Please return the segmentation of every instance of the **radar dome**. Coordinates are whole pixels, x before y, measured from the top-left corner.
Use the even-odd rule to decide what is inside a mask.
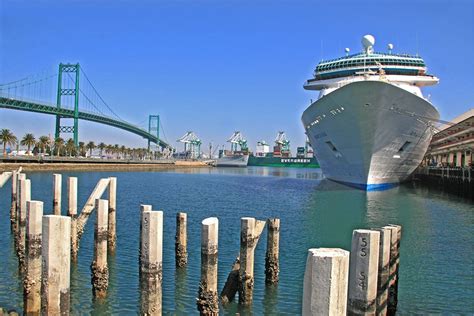
[[[371,35],[365,35],[362,39],[362,45],[366,48],[373,46],[375,43],[375,38]]]
[[[388,44],[388,49],[391,50],[393,49],[394,45],[392,44]]]

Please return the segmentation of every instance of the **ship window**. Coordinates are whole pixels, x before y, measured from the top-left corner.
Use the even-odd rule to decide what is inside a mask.
[[[406,141],[400,148],[398,151],[399,153],[405,151],[411,143],[412,142]]]

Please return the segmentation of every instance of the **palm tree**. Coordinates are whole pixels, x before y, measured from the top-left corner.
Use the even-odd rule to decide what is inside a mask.
[[[120,148],[120,152],[122,156],[123,159],[127,158],[126,157],[126,148],[123,144]]]
[[[110,157],[110,156],[113,150],[113,146],[109,144],[107,145],[106,146],[105,151],[108,156],[109,159]]]
[[[92,151],[95,147],[96,149],[96,146],[94,142],[92,141],[90,141],[86,146],[87,149],[89,149],[89,157],[93,156],[92,155]]]
[[[117,160],[118,158],[119,150],[119,146],[120,145],[116,144],[113,146],[113,150],[116,155]]]
[[[105,143],[101,142],[97,147],[100,149],[100,156],[102,159],[103,150],[107,147]]]
[[[85,156],[85,143],[83,142],[79,142],[79,152],[81,156]]]
[[[7,155],[6,150],[6,145],[8,144],[10,147],[15,145],[17,142],[17,137],[8,129],[2,129],[0,132],[0,138],[3,143],[3,156],[5,156]]]
[[[36,140],[33,134],[29,133],[27,133],[23,138],[20,143],[23,146],[27,146],[27,155],[30,154],[30,150],[31,146],[34,146],[36,142]]]
[[[46,149],[49,144],[50,140],[48,136],[41,136],[39,139],[38,143],[38,147],[42,148],[41,149],[41,152],[44,153],[45,151],[45,147]]]
[[[57,154],[58,158],[60,156],[60,152],[61,150],[64,146],[64,139],[60,137],[59,137],[55,139],[55,144],[54,142],[55,148],[57,150]]]
[[[65,148],[66,148],[66,152],[69,153],[69,156],[72,156],[75,151],[76,147],[73,139],[71,138],[70,137],[66,143]]]

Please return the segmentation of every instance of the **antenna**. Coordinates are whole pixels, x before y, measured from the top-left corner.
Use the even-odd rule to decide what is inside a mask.
[[[389,54],[391,54],[394,47],[394,45],[390,43],[390,45],[389,43],[387,47],[389,51]]]
[[[419,45],[418,35],[418,31],[416,31],[416,55],[418,58],[419,54],[419,47],[418,43]]]
[[[321,56],[320,60],[323,61],[323,39],[321,39],[320,44],[320,50]]]

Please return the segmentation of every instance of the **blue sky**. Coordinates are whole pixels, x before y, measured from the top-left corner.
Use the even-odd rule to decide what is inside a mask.
[[[59,62],[79,62],[103,97],[122,118],[134,123],[144,123],[149,114],[160,114],[167,140],[176,146],[175,140],[189,130],[193,130],[207,147],[207,143],[223,144],[234,130],[241,130],[253,149],[257,140],[273,141],[278,130],[285,130],[292,143],[293,151],[305,141],[304,133],[300,118],[303,111],[318,94],[302,89],[303,82],[309,78],[321,58],[328,59],[343,56],[345,46],[356,52],[361,50],[360,39],[365,34],[373,34],[376,39],[376,51],[385,51],[388,43],[394,43],[394,52],[419,54],[425,59],[429,72],[440,78],[440,84],[425,91],[440,111],[442,119],[449,120],[473,107],[474,83],[473,79],[474,1],[196,1],[16,1],[0,0],[0,84],[38,73],[55,73]],[[54,117],[9,110],[0,110],[0,128],[9,128],[19,136],[31,131],[36,135],[53,133]],[[80,140],[123,144],[133,147],[145,146],[146,142],[139,137],[113,128],[80,121]]]

